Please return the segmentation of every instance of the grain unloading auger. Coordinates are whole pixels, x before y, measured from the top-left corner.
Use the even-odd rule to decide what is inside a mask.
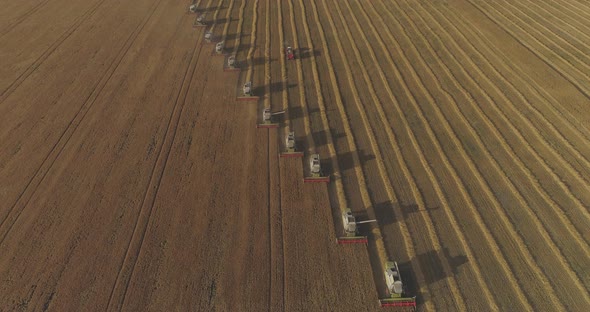
[[[319,154],[312,154],[309,160],[309,164],[310,176],[308,176],[304,178],[304,182],[321,182],[327,183],[331,182],[329,176],[324,176],[321,167]]]
[[[252,82],[248,80],[242,87],[242,96],[238,96],[237,99],[239,101],[256,101],[260,98],[259,97],[254,95],[253,92]]]
[[[276,112],[272,113],[270,108],[264,108],[262,112],[262,123],[257,124],[257,128],[277,128],[279,127],[278,123],[273,122],[273,121],[272,117],[276,115],[283,114],[284,112],[285,111]]]
[[[286,135],[285,140],[285,151],[280,154],[280,157],[286,158],[289,157],[303,157],[303,152],[297,151],[296,147],[295,134],[294,132],[290,132]]]
[[[351,209],[347,209],[343,212],[342,217],[343,223],[345,236],[338,237],[337,242],[339,244],[354,244],[359,243],[364,244],[368,243],[368,238],[365,236],[359,235],[358,229],[358,225],[368,223],[376,222],[375,219],[361,221],[357,221],[353,215]]]
[[[406,295],[405,290],[397,262],[393,261],[389,261],[385,263],[385,277],[387,288],[387,290],[390,295],[390,297],[379,300],[381,307],[403,307],[415,309],[416,305],[416,297],[410,297]]]

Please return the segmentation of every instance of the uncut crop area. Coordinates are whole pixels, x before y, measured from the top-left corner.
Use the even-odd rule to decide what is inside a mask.
[[[383,272],[385,261],[397,261],[408,298],[416,295],[417,311],[590,311],[590,2],[579,0],[139,0],[132,2],[114,0],[9,0],[0,9],[0,311],[399,311],[403,308],[380,307],[378,299],[389,297]],[[368,244],[338,245],[335,238],[343,235],[342,212],[348,207],[359,220],[376,219],[359,227],[359,234],[368,237]],[[329,183],[303,183],[309,173],[308,156],[319,153],[323,170],[331,178]],[[240,71],[224,71],[226,58],[214,54],[215,45],[204,40],[205,30],[213,34],[213,43],[223,41],[225,52],[235,56]],[[293,130],[301,158],[279,158],[287,134]],[[278,113],[278,129],[257,128],[264,108]],[[246,81],[251,81],[258,101],[235,101]],[[192,27],[198,15],[205,14],[204,27]],[[294,48],[295,60],[286,60],[286,46]],[[198,13],[186,12],[191,3]]]

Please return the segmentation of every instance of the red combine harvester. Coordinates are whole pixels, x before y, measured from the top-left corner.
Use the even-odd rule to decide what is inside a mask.
[[[295,58],[292,47],[288,46],[286,49],[286,56],[287,60],[294,60]]]

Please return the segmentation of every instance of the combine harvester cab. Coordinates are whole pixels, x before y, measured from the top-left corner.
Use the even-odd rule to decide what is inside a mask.
[[[337,242],[339,244],[368,244],[368,238],[365,236],[359,235],[358,230],[358,225],[365,223],[376,222],[376,220],[357,221],[353,215],[351,209],[348,208],[343,212],[342,217],[343,223],[345,236],[338,237]]]
[[[409,308],[415,311],[416,305],[416,297],[410,297],[406,296],[404,287],[400,272],[397,263],[398,262],[390,261],[385,264],[385,277],[386,281],[387,289],[390,294],[390,298],[381,299],[379,300],[381,307],[398,307]]]
[[[211,55],[224,56],[224,41],[223,41],[216,43],[214,51],[215,52]]]
[[[309,164],[310,176],[304,178],[304,182],[318,182],[329,183],[331,179],[327,176],[323,176],[323,174],[321,169],[320,158],[319,154],[312,154],[309,160]]]
[[[193,24],[193,27],[203,27],[207,26],[206,21],[205,23],[206,15],[204,12],[203,14],[199,15],[195,20]]]
[[[270,108],[264,108],[262,112],[262,123],[257,124],[257,128],[278,128],[279,125],[277,123],[273,123],[272,118],[273,112],[272,114]]]
[[[223,70],[226,71],[230,72],[233,71],[240,71],[240,70],[237,66],[237,62],[235,56],[236,55],[229,55],[227,59],[226,65]]]
[[[287,158],[299,157],[303,157],[303,152],[301,152],[297,151],[296,147],[295,136],[294,132],[290,132],[286,135],[285,140],[285,151],[280,154],[280,157]]]
[[[238,96],[237,100],[240,101],[258,101],[259,97],[253,95],[253,90],[252,83],[253,82],[249,81],[243,85],[242,90],[242,96]]]

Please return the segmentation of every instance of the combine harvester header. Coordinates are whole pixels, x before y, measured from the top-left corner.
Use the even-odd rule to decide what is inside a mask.
[[[405,289],[397,263],[398,262],[392,261],[388,261],[385,265],[385,276],[387,288],[388,292],[391,294],[389,298],[381,299],[379,300],[381,307],[408,307],[415,311],[416,303],[416,297],[408,297],[405,293]]]

